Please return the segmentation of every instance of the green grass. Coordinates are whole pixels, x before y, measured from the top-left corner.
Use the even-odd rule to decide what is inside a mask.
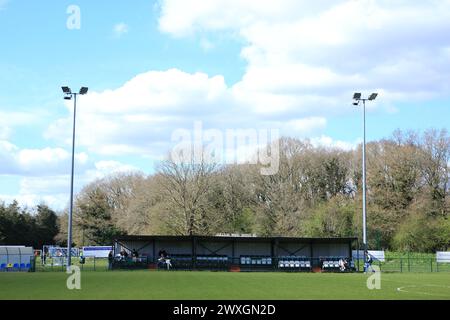
[[[82,272],[81,281],[81,290],[67,290],[66,285],[67,274],[60,272],[14,273],[12,272],[0,273],[0,299],[170,299],[192,299],[196,300],[209,299],[364,299],[450,299],[450,273],[408,273],[382,274],[381,290],[369,290],[366,286],[367,275],[362,274],[284,273],[267,273],[195,272],[181,272],[145,271]]]
[[[85,264],[81,265],[78,257],[72,257],[72,265],[78,266],[84,271],[108,271],[108,258],[89,258],[89,257],[85,259]],[[40,258],[38,258],[35,265],[36,267],[36,271],[40,272],[44,272],[51,271],[51,272],[60,271],[65,272],[66,267],[61,265],[54,265],[54,262],[52,258],[48,258],[45,267],[42,263]]]

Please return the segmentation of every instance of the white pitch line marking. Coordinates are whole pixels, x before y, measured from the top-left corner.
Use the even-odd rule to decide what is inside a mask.
[[[439,296],[448,297],[450,296],[450,292],[447,296],[447,294],[442,294],[426,292],[416,291],[411,291],[405,290],[405,288],[432,287],[446,288],[450,289],[450,286],[434,285],[428,284],[430,285],[412,285],[400,287],[397,288],[397,291],[400,292],[416,294],[420,294],[434,296]]]

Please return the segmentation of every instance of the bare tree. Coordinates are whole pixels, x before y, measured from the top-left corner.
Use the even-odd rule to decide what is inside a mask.
[[[304,206],[304,200],[301,189],[306,181],[302,175],[302,169],[304,164],[302,154],[311,147],[308,143],[304,143],[298,140],[289,138],[282,138],[280,141],[280,160],[279,171],[273,175],[266,176],[254,174],[254,177],[256,186],[255,190],[260,206],[259,210],[260,212],[258,221],[260,232],[266,235],[296,235],[298,231]]]
[[[449,186],[450,172],[449,168],[450,160],[450,137],[446,129],[440,131],[434,130],[429,130],[424,133],[421,145],[421,167],[422,177],[428,192],[425,193],[428,195],[430,214],[435,215],[447,216],[449,209],[448,204]]]
[[[162,162],[158,169],[158,179],[162,194],[168,206],[166,208],[168,216],[166,220],[171,229],[176,233],[189,235],[198,234],[207,234],[211,232],[211,227],[215,222],[208,219],[211,213],[208,207],[207,200],[212,181],[212,176],[217,167],[217,164],[207,162],[202,153],[200,159],[189,157],[180,161],[174,161],[171,158]]]

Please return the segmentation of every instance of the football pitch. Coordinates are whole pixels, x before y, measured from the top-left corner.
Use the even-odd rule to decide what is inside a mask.
[[[60,272],[16,273],[10,272],[0,273],[0,299],[104,299],[197,300],[266,299],[273,300],[326,299],[441,299],[450,299],[450,273],[391,273],[381,274],[381,289],[369,290],[366,285],[369,275],[360,274],[310,273],[275,273],[271,272],[237,273],[228,272],[136,271],[105,271],[89,272],[81,272],[81,290],[69,290],[66,286],[67,274]]]

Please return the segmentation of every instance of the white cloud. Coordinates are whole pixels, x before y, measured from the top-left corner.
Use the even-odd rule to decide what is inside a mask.
[[[157,158],[167,153],[171,145],[171,133],[178,128],[192,129],[193,121],[202,120],[205,127],[222,130],[239,128],[280,129],[280,134],[311,139],[314,145],[352,149],[359,143],[336,140],[323,134],[329,116],[352,111],[351,97],[355,89],[366,94],[377,90],[381,98],[367,108],[380,108],[386,112],[396,112],[396,103],[447,96],[450,91],[450,43],[450,0],[409,1],[367,0],[326,0],[313,2],[309,0],[256,1],[248,0],[162,0],[159,30],[177,37],[198,37],[200,46],[205,50],[212,50],[215,32],[230,33],[242,43],[241,57],[247,62],[244,74],[238,82],[228,87],[223,76],[184,72],[176,69],[146,72],[136,76],[117,88],[100,92],[92,92],[80,98],[77,116],[77,145],[94,155],[117,156],[131,155],[148,158]],[[52,170],[48,175],[57,175],[66,172],[62,164],[68,162],[68,153],[61,149],[21,150],[7,141],[0,141],[0,170],[19,173]],[[72,118],[68,116],[52,123],[44,134],[46,138],[71,145],[70,129]],[[84,167],[85,182],[113,170],[129,170],[133,168],[110,160]],[[7,140],[13,127],[10,121],[0,113],[0,139]],[[22,186],[25,193],[32,197],[36,182],[25,181]],[[128,25],[121,23],[113,28],[118,37],[128,31]],[[23,118],[18,114],[15,122],[29,121]],[[227,150],[227,154],[242,153],[238,150]],[[90,161],[79,154],[80,163]],[[72,103],[65,105],[71,112]]]
[[[66,206],[68,202],[67,194],[54,194],[50,195],[30,194],[24,194],[12,195],[0,194],[0,201],[4,201],[7,204],[12,203],[15,199],[21,207],[30,207],[30,208],[42,203],[47,204],[51,208],[55,210],[63,210]]]
[[[0,140],[0,174],[17,175],[42,176],[50,174],[57,174],[69,172],[71,161],[71,154],[66,150],[59,148],[27,149],[21,149],[15,145],[5,140]],[[88,156],[85,152],[75,153],[76,166],[82,171],[88,164]]]
[[[10,203],[16,199],[20,204],[32,207],[40,203],[44,203],[57,210],[62,210],[67,207],[69,202],[70,190],[70,174],[64,174],[51,172],[47,173],[43,172],[37,172],[34,176],[25,174],[19,175],[20,180],[18,193],[13,195],[9,194],[0,194],[0,201],[5,201],[5,203]],[[80,168],[79,166],[75,172],[74,183],[74,190],[75,194],[80,191],[82,187],[96,179],[100,179],[110,174],[121,172],[140,171],[136,167],[116,161],[99,161],[94,163],[93,168]],[[78,158],[87,160],[85,154],[79,154]]]
[[[447,36],[450,32],[450,2],[433,0],[421,1],[354,0],[340,1],[295,1],[291,0],[277,1],[229,1],[223,0],[199,1],[165,0],[162,5],[159,25],[161,30],[177,37],[214,31],[228,31],[239,35],[246,43],[241,53],[248,63],[246,73],[239,86],[245,92],[250,92],[256,102],[268,96],[271,102],[290,100],[301,101],[304,96],[333,97],[342,105],[348,101],[339,95],[346,92],[346,99],[355,89],[366,91],[379,90],[384,92],[383,99],[386,103],[429,98],[448,94],[450,87],[449,45]],[[284,111],[295,107],[295,103],[285,105]]]
[[[308,0],[287,0],[282,3],[269,0],[262,0],[258,1],[250,0],[219,0],[211,1],[193,0],[189,1],[179,0],[166,0],[162,2],[159,24],[160,30],[164,32],[168,32],[176,36],[185,36],[201,30],[226,30],[232,28],[242,28],[262,20],[262,19],[274,22],[279,21],[295,19],[299,11],[299,6],[304,6],[299,14],[312,14],[324,7],[337,2],[336,0],[329,0],[319,1],[312,3]]]
[[[86,173],[86,179],[89,180],[99,179],[111,174],[119,173],[141,171],[137,167],[116,161],[106,160],[102,160],[104,161],[99,161],[95,163],[95,170],[88,170]]]
[[[18,147],[8,141],[2,140],[0,140],[0,152],[6,152],[4,153],[13,152],[19,149],[18,148]]]
[[[135,154],[148,155],[161,140],[169,141],[172,130],[189,122],[193,119],[207,113],[214,117],[225,106],[228,93],[223,77],[210,77],[202,73],[190,74],[174,69],[165,72],[153,71],[138,75],[116,90],[109,90],[102,92],[93,92],[80,99],[79,108],[77,115],[77,144],[86,147],[92,152],[108,155],[118,155]],[[57,121],[50,126],[45,135],[46,137],[61,140],[67,144],[72,140],[66,128],[70,121],[69,117]]]
[[[327,120],[322,117],[310,117],[308,118],[300,119],[296,119],[290,120],[284,123],[285,129],[287,131],[289,130],[293,136],[299,136],[306,137],[311,135],[315,132],[324,130],[326,128]]]
[[[26,125],[32,123],[36,121],[36,114],[33,114],[24,112],[0,111],[0,127],[7,126],[13,126]]]
[[[116,37],[120,37],[129,32],[129,26],[126,24],[122,22],[117,24],[116,24],[113,29],[114,34]]]
[[[16,194],[0,194],[0,201],[5,201],[5,203],[10,203],[14,200],[17,200],[21,206],[27,206],[32,207],[38,205],[36,204],[44,203],[57,210],[61,210],[65,208],[69,202],[70,180],[70,175],[46,174],[39,176],[19,176],[19,189]]]
[[[340,140],[336,140],[328,136],[322,135],[319,137],[315,137],[310,139],[311,144],[316,147],[336,148],[342,150],[350,151],[351,150],[355,150],[357,147],[362,141],[358,140],[354,142],[349,142]]]
[[[11,134],[11,128],[6,126],[2,126],[1,128],[0,126],[0,140],[5,140],[9,139],[9,138]]]
[[[29,125],[32,123],[36,122],[36,116],[30,113],[22,112],[0,111],[0,140],[5,140],[9,139],[15,127]],[[1,8],[1,2],[0,5]]]
[[[408,1],[362,0],[322,1],[316,4],[306,0],[262,1],[215,0],[207,1],[166,0],[161,3],[160,30],[176,36],[197,36],[208,48],[211,31],[232,32],[245,40],[241,55],[248,62],[242,80],[228,87],[222,75],[211,76],[204,73],[187,73],[180,70],[154,71],[139,74],[118,88],[101,92],[93,92],[80,99],[77,127],[77,143],[92,153],[106,155],[136,155],[155,158],[169,151],[171,133],[178,128],[190,128],[195,120],[202,120],[206,126],[223,130],[227,128],[279,128],[282,134],[306,137],[320,137],[325,127],[327,117],[353,111],[350,100],[355,89],[367,93],[378,91],[381,97],[369,108],[379,108],[388,112],[396,112],[396,103],[410,100],[427,99],[448,94],[450,79],[450,47],[444,33],[450,30],[450,2],[430,0],[412,3]],[[54,122],[46,131],[45,137],[69,144],[72,138],[66,128],[72,122],[69,117]]]
[[[0,201],[4,201],[8,203],[15,199],[22,205],[33,206],[42,202],[46,203],[57,210],[64,209],[68,202],[70,187],[70,177],[71,153],[61,148],[22,149],[8,141],[0,140],[0,182],[2,176],[15,177],[20,180],[18,194],[0,194]],[[112,173],[134,171],[139,170],[136,167],[116,161],[105,161],[103,160],[95,162],[90,161],[88,154],[84,152],[79,152],[75,154],[75,167],[74,188],[76,192],[95,179],[100,178]]]
[[[70,175],[49,175],[44,178],[42,177],[23,177],[20,181],[20,195],[31,195],[35,194],[41,196],[47,196],[61,193],[65,194],[69,192],[70,188]]]
[[[171,69],[166,71],[152,71],[138,75],[117,89],[100,92],[92,92],[88,95],[80,98],[77,115],[77,145],[87,148],[89,152],[109,156],[137,155],[158,158],[169,151],[171,144],[171,133],[178,128],[192,128],[194,121],[201,120],[206,127],[222,130],[240,128],[253,128],[280,129],[292,133],[293,126],[290,119],[296,119],[294,134],[301,133],[304,137],[325,127],[327,121],[322,117],[285,116],[282,111],[297,107],[300,112],[307,113],[308,103],[318,103],[318,97],[308,97],[302,102],[288,94],[283,95],[272,93],[254,92],[239,85],[228,87],[222,76],[209,76],[203,73],[189,74],[176,69]],[[45,134],[48,139],[55,139],[68,145],[71,141],[70,133],[66,128],[70,125],[71,117],[58,120],[51,124]],[[72,106],[66,105],[69,110]]]

